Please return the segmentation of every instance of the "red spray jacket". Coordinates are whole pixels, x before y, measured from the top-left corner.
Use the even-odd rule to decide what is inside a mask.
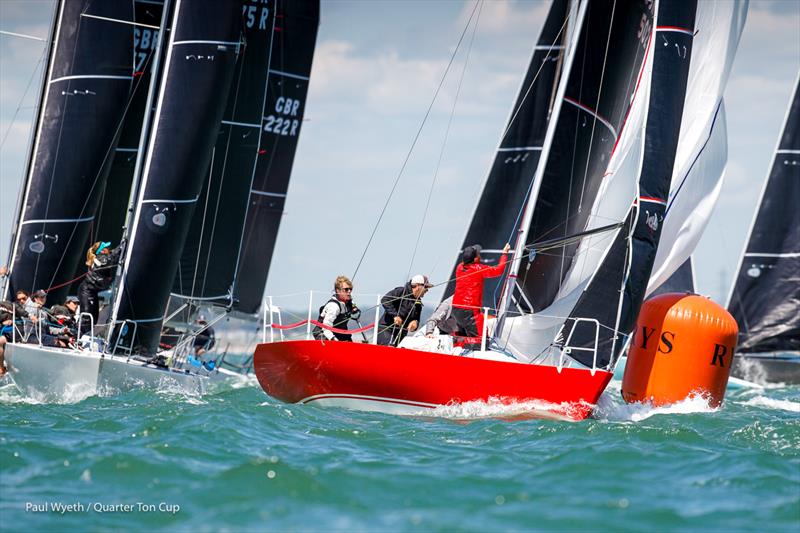
[[[453,297],[453,306],[458,307],[475,309],[482,306],[483,294],[483,282],[485,278],[492,278],[502,275],[507,261],[507,254],[502,254],[499,263],[495,266],[491,266],[480,263],[473,263],[466,265],[460,263],[456,269],[456,280],[455,289]]]

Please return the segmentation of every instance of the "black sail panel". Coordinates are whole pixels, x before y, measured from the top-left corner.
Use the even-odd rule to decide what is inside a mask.
[[[691,256],[683,262],[677,270],[663,283],[654,290],[650,297],[668,293],[681,292],[695,293],[694,273]]]
[[[175,5],[168,47],[141,180],[141,187],[121,280],[116,288],[115,315],[117,321],[128,320],[136,323],[136,337],[131,343],[144,353],[153,353],[157,348],[163,317],[183,246],[202,185],[205,179],[228,95],[240,42],[242,15],[239,1],[208,2],[203,0],[179,0]]]
[[[800,194],[800,91],[797,81],[785,125],[771,168],[768,179],[736,278],[728,307],[738,324],[740,332],[737,353],[756,353],[800,351],[800,211],[796,205]]]
[[[644,44],[652,24],[651,1],[641,0],[622,4],[593,2],[588,5],[567,84],[526,240],[527,245],[550,239],[564,238],[580,233],[585,229],[608,163],[624,126],[637,85],[646,51]],[[552,303],[571,264],[577,247],[576,243],[538,254],[531,263],[521,267],[519,275],[524,297],[538,311]]]
[[[644,132],[644,149],[639,177],[639,195],[614,243],[578,301],[565,325],[565,337],[576,324],[569,346],[585,349],[572,351],[572,357],[588,366],[606,367],[614,362],[625,345],[623,337],[632,331],[641,307],[654,262],[667,202],[682,118],[690,63],[697,2],[682,1],[678,2],[663,1],[658,3],[658,10],[654,52],[648,111]],[[580,318],[596,319],[600,325],[595,327],[586,322],[577,322]],[[585,348],[592,348],[598,335],[597,357]]]
[[[134,50],[134,63],[133,84],[129,105],[113,157],[105,188],[88,244],[98,241],[109,241],[115,244],[121,239],[128,209],[129,199],[138,152],[140,138],[152,68],[158,40],[163,8],[163,0],[134,0],[135,20],[139,25],[133,28]]]
[[[235,307],[244,313],[255,313],[260,305],[283,212],[290,175],[302,122],[319,20],[319,0],[280,0],[277,5],[267,92],[260,143],[242,238],[234,289]]]
[[[214,150],[209,177],[203,187],[188,237],[184,247],[179,270],[173,288],[173,296],[229,304],[233,296],[231,289],[235,275],[240,243],[258,151],[265,100],[275,22],[275,0],[244,3],[243,47],[237,62],[233,83]]]
[[[494,260],[506,242],[513,242],[513,234],[519,223],[522,209],[527,199],[540,156],[563,58],[566,35],[567,0],[555,0],[552,5],[536,45],[519,93],[513,107],[506,134],[501,141],[461,248],[476,244],[483,246],[482,258]],[[495,309],[503,277],[486,279],[484,287],[484,306]],[[455,288],[455,275],[453,269],[443,298],[451,296]]]
[[[26,188],[11,257],[11,290],[48,290],[50,302],[64,301],[69,284],[84,256],[85,246],[104,185],[110,159],[131,88],[133,29],[130,24],[98,19],[90,16],[127,21],[133,21],[133,5],[128,2],[87,2],[83,0],[63,0],[57,14],[55,38],[30,160]]]

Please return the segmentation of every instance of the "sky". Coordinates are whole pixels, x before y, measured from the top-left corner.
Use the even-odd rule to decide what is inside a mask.
[[[457,253],[550,3],[536,0],[486,0],[471,47],[468,34],[434,105],[381,222],[374,228],[474,4],[474,0],[322,0],[320,25],[305,114],[284,215],[268,281],[267,293],[287,300],[311,289],[327,292],[338,274],[352,276],[364,255],[354,280],[356,299],[370,306],[378,295],[405,282],[412,274],[425,273],[436,283],[445,282]],[[728,121],[729,161],[720,200],[694,256],[698,291],[724,303],[762,189],[800,65],[800,2],[795,0],[751,1],[747,21],[725,95]],[[44,43],[0,34],[0,265],[5,261],[26,158]],[[47,37],[53,0],[0,0],[0,30]],[[444,287],[434,287],[425,300],[437,303]]]

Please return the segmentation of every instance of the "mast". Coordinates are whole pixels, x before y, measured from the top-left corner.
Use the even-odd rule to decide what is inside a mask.
[[[124,2],[98,2],[88,5],[80,0],[65,0],[60,4],[35,140],[28,165],[25,193],[20,208],[11,257],[9,286],[13,290],[48,290],[51,300],[62,301],[68,285],[85,253],[84,247],[108,170],[107,163],[116,141],[120,123],[125,113],[132,80],[132,26],[117,21],[133,21],[132,5]]]
[[[796,204],[800,194],[800,73],[795,82],[791,100],[786,113],[782,130],[746,241],[728,299],[728,309],[739,324],[740,330],[737,353],[762,353],[800,351],[800,244],[800,213]]]
[[[231,1],[210,3],[200,0],[178,0],[174,9],[165,66],[160,80],[159,93],[141,175],[138,196],[123,267],[117,286],[111,315],[114,326],[124,321],[134,322],[137,327],[120,329],[124,345],[138,347],[144,353],[154,353],[158,345],[162,320],[182,249],[202,184],[205,178],[225,105],[240,44],[242,16],[240,3]],[[130,338],[135,328],[136,338]]]

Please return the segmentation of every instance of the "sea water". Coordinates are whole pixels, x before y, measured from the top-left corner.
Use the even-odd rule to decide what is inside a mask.
[[[664,409],[622,403],[617,381],[603,394],[594,419],[576,423],[525,419],[525,407],[478,403],[443,408],[416,418],[281,403],[266,396],[253,379],[199,398],[170,390],[140,390],[112,397],[65,397],[61,403],[38,403],[21,395],[11,384],[0,385],[0,530],[5,531],[69,531],[171,530],[192,531],[359,531],[363,530],[430,531],[610,530],[615,531],[800,531],[800,387],[745,389],[730,391],[722,408],[712,409],[699,397]]]

